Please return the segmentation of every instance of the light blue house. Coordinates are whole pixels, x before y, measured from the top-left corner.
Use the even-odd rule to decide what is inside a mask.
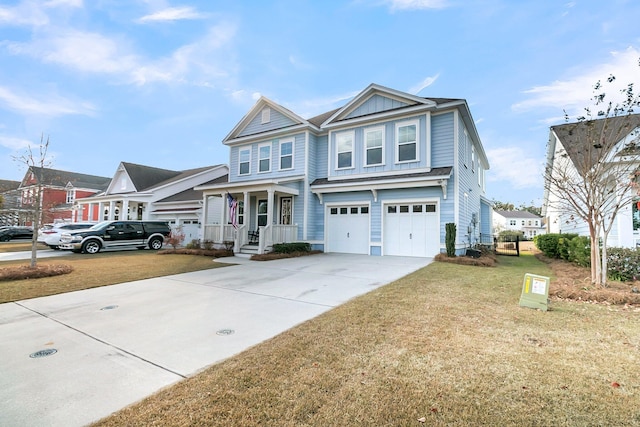
[[[459,252],[491,235],[491,203],[485,196],[485,173],[489,165],[466,101],[462,99],[425,98],[372,84],[340,108],[306,120],[263,96],[222,141],[230,148],[229,178],[227,183],[198,186],[196,190],[203,190],[205,209],[212,197],[231,197],[237,206],[204,217],[203,239],[218,243],[234,241],[235,252],[266,252],[274,243],[297,241],[307,242],[324,251],[378,255],[431,257],[445,250],[445,223],[457,224],[457,248]]]

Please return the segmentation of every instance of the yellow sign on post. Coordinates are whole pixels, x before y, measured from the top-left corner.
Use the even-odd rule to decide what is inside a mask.
[[[543,310],[544,311],[548,311],[548,298],[550,278],[548,277],[526,273],[524,277],[522,292],[519,305],[525,307]]]

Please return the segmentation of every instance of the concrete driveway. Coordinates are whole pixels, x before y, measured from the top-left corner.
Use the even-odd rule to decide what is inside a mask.
[[[380,257],[340,254],[322,254],[313,256],[266,262],[255,262],[236,258],[226,259],[240,264],[218,269],[150,279],[0,305],[0,426],[46,425],[55,426],[81,426],[106,416],[208,366],[238,353],[353,298],[397,279],[427,265],[431,258]]]

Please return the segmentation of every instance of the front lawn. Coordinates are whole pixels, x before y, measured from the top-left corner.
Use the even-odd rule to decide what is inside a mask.
[[[413,274],[353,300],[158,393],[97,423],[101,426],[141,425],[300,426],[341,426],[364,425],[389,426],[422,425],[449,426],[511,426],[640,425],[640,310],[632,306],[623,307],[567,301],[553,301],[551,311],[545,312],[518,307],[524,273],[554,276],[549,267],[529,254],[518,258],[501,257],[496,268],[466,266],[436,262]]]

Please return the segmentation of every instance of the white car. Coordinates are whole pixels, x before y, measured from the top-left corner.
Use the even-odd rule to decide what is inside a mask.
[[[58,245],[60,244],[60,237],[62,233],[67,231],[74,230],[84,229],[92,227],[95,223],[61,223],[57,224],[54,224],[50,227],[46,227],[41,229],[38,234],[38,241],[42,242],[48,246],[53,249],[58,249]]]

